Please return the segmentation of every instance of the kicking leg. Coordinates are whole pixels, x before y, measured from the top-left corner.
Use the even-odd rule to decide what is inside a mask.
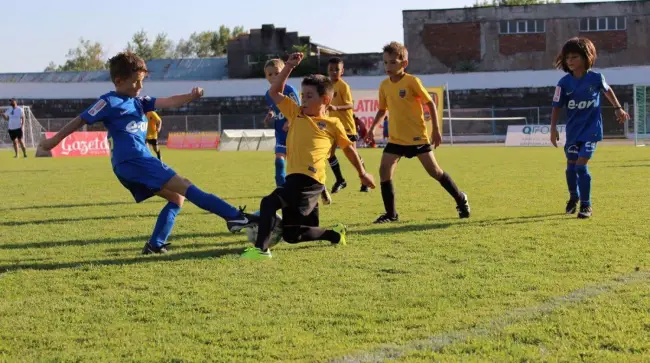
[[[416,155],[429,175],[438,181],[441,185],[454,199],[457,205],[457,209],[460,218],[468,218],[470,215],[470,208],[466,194],[460,191],[450,176],[450,175],[443,171],[438,164],[432,151]]]
[[[217,215],[226,220],[228,228],[233,233],[256,223],[258,217],[243,212],[243,209],[238,209],[224,201],[215,195],[203,191],[194,185],[188,180],[178,175],[174,175],[163,187],[163,188],[186,197],[191,202],[201,208]]]
[[[176,216],[180,211],[184,202],[185,198],[179,194],[166,189],[163,189],[155,194],[157,195],[168,201],[168,202],[161,211],[159,215],[150,240],[145,245],[141,254],[167,253],[167,247],[169,244],[167,240],[174,226]]]
[[[374,223],[384,223],[399,221],[395,206],[395,194],[392,180],[397,164],[401,157],[400,155],[384,152],[381,159],[380,168],[381,191],[386,213],[377,218]]]

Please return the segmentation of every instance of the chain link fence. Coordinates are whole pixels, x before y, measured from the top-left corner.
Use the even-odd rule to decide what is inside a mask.
[[[543,107],[491,108],[467,108],[451,110],[451,118],[495,118],[490,120],[453,121],[453,136],[485,136],[506,135],[508,125],[520,124],[523,120],[502,120],[498,118],[523,117],[526,124],[550,124],[552,107]],[[265,114],[261,113],[245,114],[189,115],[162,115],[163,124],[159,139],[164,143],[169,132],[195,132],[220,131],[226,129],[252,129],[273,128],[272,124],[265,128],[264,122]],[[602,110],[604,135],[608,138],[621,138],[626,136],[625,132],[626,126],[629,133],[633,133],[633,122],[623,126],[616,121],[613,107],[605,106]],[[53,118],[42,118],[38,120],[47,131],[57,132],[71,119]],[[444,120],[443,127],[443,135],[449,136],[449,120]],[[89,130],[103,130],[102,124],[86,128]],[[632,118],[633,107],[625,106]],[[449,117],[449,112],[445,109],[444,118]],[[565,115],[561,115],[561,120],[565,120]]]

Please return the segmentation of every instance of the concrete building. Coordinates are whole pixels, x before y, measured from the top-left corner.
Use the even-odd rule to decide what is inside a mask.
[[[587,37],[595,43],[599,54],[597,67],[607,67],[650,64],[650,1],[621,1],[615,2],[549,4],[540,5],[488,7],[438,10],[407,10],[403,12],[404,38],[409,51],[410,64],[409,71],[417,74],[430,73],[481,71],[538,70],[551,68],[555,58],[566,40],[575,36]]]

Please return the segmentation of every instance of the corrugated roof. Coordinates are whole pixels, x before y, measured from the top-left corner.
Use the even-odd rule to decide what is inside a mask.
[[[156,59],[148,61],[147,65],[150,72],[148,80],[158,81],[169,80],[222,80],[228,78],[227,57],[217,58],[179,59]],[[45,72],[23,73],[8,73],[0,74],[0,83],[27,83],[31,82],[42,83],[66,83],[89,82],[105,82],[110,81],[110,76],[108,71],[91,71],[89,72]]]

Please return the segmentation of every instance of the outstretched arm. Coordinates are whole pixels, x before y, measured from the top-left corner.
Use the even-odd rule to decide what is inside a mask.
[[[372,175],[367,173],[356,150],[353,145],[349,145],[349,146],[343,149],[344,154],[354,167],[357,171],[360,179],[363,185],[367,186],[374,189],[375,187],[374,179]]]
[[[304,56],[302,53],[293,53],[290,57],[285,66],[278,76],[276,77],[269,90],[269,96],[273,101],[277,105],[281,103],[284,99],[285,95],[283,93],[286,83],[291,73],[296,66],[303,60]]]
[[[63,139],[73,133],[86,124],[86,122],[79,116],[77,116],[56,133],[52,138],[43,140],[39,145],[39,148],[48,151],[52,149],[58,145]]]
[[[192,89],[191,93],[179,95],[163,98],[156,98],[154,108],[177,108],[202,97],[204,93],[203,89],[198,87]]]

